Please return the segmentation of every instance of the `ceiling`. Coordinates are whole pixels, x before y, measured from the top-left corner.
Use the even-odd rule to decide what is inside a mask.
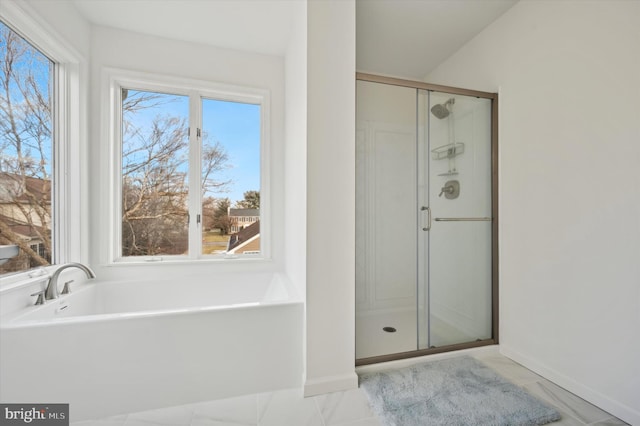
[[[285,54],[288,42],[294,10],[294,0],[74,0],[75,6],[84,17],[93,24],[177,40],[207,44],[225,48],[281,56]]]
[[[361,71],[422,80],[430,72],[515,4],[519,0],[357,0],[357,48],[356,53],[357,69]]]
[[[417,79],[421,79],[514,4],[518,0],[356,0],[357,14],[357,69],[363,71]],[[167,38],[271,55],[283,56],[286,52],[296,4],[297,0],[74,0],[74,4],[82,15],[93,24]]]

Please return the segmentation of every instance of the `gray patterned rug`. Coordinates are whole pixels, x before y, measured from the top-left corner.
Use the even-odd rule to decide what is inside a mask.
[[[467,356],[423,363],[400,369],[381,372],[360,374],[360,386],[368,396],[372,409],[379,418],[384,426],[469,425],[513,426],[518,425],[543,425],[560,419],[560,414],[528,393],[523,389],[511,383],[477,360]]]

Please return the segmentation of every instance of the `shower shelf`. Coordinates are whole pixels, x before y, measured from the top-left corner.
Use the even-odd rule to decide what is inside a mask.
[[[456,142],[455,144],[448,144],[441,146],[435,148],[431,150],[432,154],[432,160],[438,160],[448,158],[453,158],[463,153],[464,153],[465,147],[464,143],[460,142]]]

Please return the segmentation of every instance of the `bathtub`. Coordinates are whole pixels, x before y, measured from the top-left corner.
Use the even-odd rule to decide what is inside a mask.
[[[40,306],[30,306],[0,317],[0,398],[1,402],[69,403],[72,421],[292,387],[302,386],[302,343],[303,302],[293,296],[291,283],[279,273],[227,278],[216,282],[91,282],[66,295]]]

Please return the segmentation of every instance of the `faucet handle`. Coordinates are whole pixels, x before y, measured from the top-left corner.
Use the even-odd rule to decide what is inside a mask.
[[[30,295],[32,296],[36,296],[37,295],[38,297],[34,305],[43,305],[45,302],[45,291],[47,290],[41,290],[37,292]]]
[[[67,294],[71,293],[70,284],[74,282],[74,280],[72,280],[65,282],[61,295],[62,294]]]
[[[444,194],[450,194],[454,192],[454,189],[453,185],[446,185],[441,188],[441,191],[438,196],[440,197]]]

